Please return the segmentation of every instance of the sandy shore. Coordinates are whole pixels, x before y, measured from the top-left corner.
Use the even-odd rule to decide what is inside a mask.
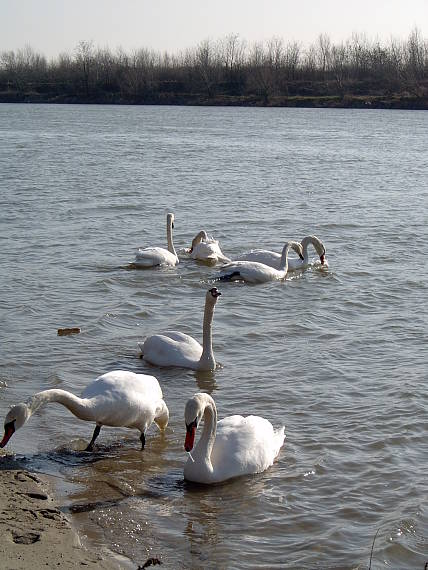
[[[17,463],[6,456],[0,456],[0,566],[2,570],[14,570],[48,568],[74,569],[78,568],[115,570],[131,568],[129,564],[123,564],[108,551],[104,552],[83,548],[77,534],[54,500],[50,497],[48,482],[43,477],[21,469]]]

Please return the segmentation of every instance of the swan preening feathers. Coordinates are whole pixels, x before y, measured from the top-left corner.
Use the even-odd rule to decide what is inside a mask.
[[[174,227],[174,214],[168,212],[167,217],[167,239],[168,249],[160,247],[147,247],[142,249],[140,248],[137,252],[134,264],[140,267],[169,266],[174,266],[179,263],[179,260],[174,247],[172,231]]]
[[[303,259],[301,243],[290,241],[284,244],[278,269],[272,267],[263,263],[255,261],[234,261],[223,266],[220,270],[219,280],[224,281],[228,281],[241,280],[250,283],[264,283],[276,280],[282,280],[286,278],[288,271],[288,257],[289,249],[293,248],[299,255]]]
[[[223,262],[230,262],[231,260],[222,253],[218,241],[207,235],[206,231],[201,230],[192,241],[192,244],[188,251],[192,259],[201,261],[215,265],[218,261]]]
[[[320,258],[320,264],[326,266],[326,251],[323,243],[317,236],[312,235],[304,237],[301,242],[302,250],[302,255],[299,255],[299,259],[288,259],[288,272],[306,268],[310,266],[308,247],[311,243],[315,249]],[[240,261],[253,261],[262,263],[276,269],[280,269],[281,261],[281,254],[272,251],[261,249],[257,249],[241,255],[236,259]]]
[[[218,483],[239,476],[262,472],[272,465],[282,446],[285,438],[284,427],[274,430],[272,425],[267,419],[257,416],[251,416],[243,417],[238,415],[228,416],[217,423],[217,412],[215,403],[212,397],[205,393],[196,393],[187,403],[185,409],[186,436],[185,441],[185,450],[190,453],[193,449],[196,431],[203,418],[204,424],[201,437],[184,467],[184,476],[186,480],[206,484]]]
[[[203,323],[203,339],[202,346],[194,339],[187,334],[176,331],[167,331],[163,333],[150,336],[143,343],[139,345],[142,352],[142,358],[154,365],[167,367],[172,366],[188,368],[195,370],[213,370],[216,366],[212,344],[212,324],[215,305],[219,296],[221,295],[220,291],[215,287],[209,290],[206,295]]]
[[[25,403],[21,403],[11,408],[6,417],[4,425],[5,432],[0,447],[4,447],[16,430],[23,426],[37,409],[51,402],[56,402],[66,407],[77,417],[86,421],[95,422],[96,426],[91,441],[85,450],[91,451],[102,426],[123,427],[138,429],[141,433],[140,438],[143,449],[145,444],[145,433],[154,421],[162,431],[168,425],[169,411],[163,399],[162,391],[156,377],[120,370],[116,370],[100,376],[85,389],[80,397],[61,389],[50,389],[35,394]]]

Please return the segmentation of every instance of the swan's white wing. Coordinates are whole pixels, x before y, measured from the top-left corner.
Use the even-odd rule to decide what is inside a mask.
[[[244,261],[237,261],[224,265],[220,270],[220,280],[242,280],[251,283],[262,283],[283,278],[285,274],[273,268],[258,262]]]
[[[221,261],[230,261],[222,252],[218,243],[218,241],[211,238],[207,239],[209,240],[202,241],[194,246],[191,256],[192,258],[197,260],[214,262]]]
[[[177,331],[168,331],[162,334],[157,334],[150,337],[140,346],[144,359],[149,362],[158,366],[173,366],[189,368],[197,368],[202,352],[202,346],[194,339],[190,336]]]
[[[179,262],[178,257],[166,249],[159,247],[149,247],[142,249],[138,249],[135,260],[135,264],[144,267],[151,267],[159,265],[169,265],[174,266]]]
[[[118,370],[104,374],[91,383],[82,393],[82,397],[88,400],[98,424],[113,426],[136,427],[140,429],[147,429],[154,419],[157,410],[162,399],[162,391],[157,379],[153,376]]]
[[[265,264],[278,270],[281,258],[281,254],[272,251],[259,249],[256,250],[252,250],[248,252],[242,254],[236,258],[236,261],[253,261]]]
[[[250,416],[244,417],[236,415],[225,418],[218,423],[216,438],[211,456],[211,460],[213,467],[213,475],[217,481],[240,475],[262,472],[272,465],[284,441],[284,428],[275,431],[270,421],[258,416]]]

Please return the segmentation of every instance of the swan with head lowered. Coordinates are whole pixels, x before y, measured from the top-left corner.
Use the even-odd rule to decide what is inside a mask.
[[[256,261],[234,261],[225,265],[220,269],[220,273],[218,279],[221,281],[235,281],[239,280],[254,284],[259,283],[264,283],[276,280],[284,280],[288,272],[288,257],[289,249],[293,248],[299,255],[302,259],[302,248],[299,242],[289,241],[284,245],[278,269]]]
[[[239,476],[263,472],[272,465],[282,446],[285,438],[284,427],[275,430],[272,425],[267,419],[257,416],[251,416],[243,417],[239,415],[229,416],[217,422],[217,412],[215,403],[212,397],[205,393],[196,393],[187,403],[185,409],[185,420],[186,426],[185,449],[190,454],[194,446],[196,431],[203,418],[204,424],[202,434],[196,446],[186,462],[184,469],[184,478],[189,481],[208,484],[217,483]]]
[[[323,242],[316,235],[310,235],[303,238],[301,242],[303,258],[288,260],[288,272],[307,268],[312,265],[309,256],[308,246],[312,245],[319,256],[321,265],[327,267],[326,252]],[[257,249],[240,255],[236,260],[249,261],[254,261],[259,262],[279,270],[281,259],[281,254],[276,252],[262,249]]]
[[[61,389],[49,389],[35,394],[25,403],[21,403],[11,408],[5,419],[4,426],[4,437],[0,443],[0,447],[4,447],[16,430],[23,426],[35,411],[46,404],[55,402],[64,406],[80,419],[96,423],[92,438],[86,449],[92,451],[95,441],[99,434],[102,426],[123,427],[136,429],[141,432],[140,439],[143,450],[145,445],[145,433],[154,421],[162,431],[168,425],[169,413],[159,383],[155,377],[122,370],[115,370],[107,373],[99,377],[86,388],[80,397]]]
[[[192,245],[187,251],[193,259],[205,262],[213,265],[219,261],[222,262],[230,262],[231,260],[222,253],[218,241],[207,235],[206,231],[201,230],[192,241]]]
[[[172,231],[174,227],[174,213],[167,213],[167,237],[168,249],[160,247],[152,247],[140,248],[137,252],[134,264],[139,267],[172,266],[174,266],[180,263],[174,247]]]
[[[142,358],[148,362],[155,365],[167,367],[171,366],[187,368],[195,370],[214,370],[216,366],[212,344],[212,324],[215,305],[219,296],[221,295],[220,291],[214,287],[209,290],[206,295],[203,323],[203,342],[202,346],[193,338],[187,334],[176,331],[167,331],[161,334],[152,335],[139,345],[142,352]]]

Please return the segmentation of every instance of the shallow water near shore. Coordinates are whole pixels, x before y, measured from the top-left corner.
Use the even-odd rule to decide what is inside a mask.
[[[427,220],[428,114],[424,112],[353,110],[0,105],[0,188],[1,292],[0,415],[36,391],[60,387],[78,394],[93,378],[112,369],[125,369],[157,376],[170,411],[170,423],[164,435],[152,426],[142,453],[137,431],[103,428],[94,454],[83,453],[94,427],[73,417],[63,406],[51,405],[38,412],[11,440],[7,448],[26,459],[27,468],[52,474],[61,505],[90,543],[103,544],[142,565],[149,556],[161,559],[165,568],[239,568],[340,569],[367,568],[376,531],[372,568],[422,569],[428,558],[428,527],[426,462],[427,410],[428,272],[426,262]],[[284,241],[315,233],[326,245],[329,269],[314,268],[283,281],[254,286],[223,282],[214,317],[214,350],[219,367],[212,373],[154,368],[139,358],[138,342],[149,334],[175,328],[201,340],[203,300],[217,270],[188,259],[182,251],[201,228],[214,235],[230,258],[257,246],[280,251]],[[216,401],[220,418],[234,413],[263,415],[276,426],[285,425],[286,441],[276,463],[266,472],[212,487],[192,485],[183,481],[185,401],[197,391],[208,391]],[[166,212],[175,212],[174,241],[182,261],[172,269],[138,270],[130,266],[138,246],[166,244]],[[60,327],[81,327],[80,335],[57,336]]]

